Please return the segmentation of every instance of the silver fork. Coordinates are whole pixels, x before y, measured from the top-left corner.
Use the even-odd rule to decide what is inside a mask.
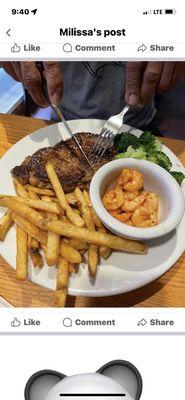
[[[109,118],[104,125],[98,137],[92,150],[92,157],[95,155],[100,157],[101,158],[105,152],[107,148],[118,132],[121,127],[123,123],[123,118],[128,111],[130,107],[128,105],[124,107],[124,108],[120,113]]]

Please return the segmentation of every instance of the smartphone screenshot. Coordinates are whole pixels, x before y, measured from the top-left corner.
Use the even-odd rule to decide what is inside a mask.
[[[0,308],[0,342],[2,383],[0,395],[8,399],[35,400],[79,399],[124,397],[128,400],[184,399],[183,371],[185,322],[185,69],[185,35],[184,28],[185,6],[179,1],[147,2],[143,0],[137,5],[117,0],[112,4],[96,1],[89,3],[83,0],[49,4],[8,0],[1,8],[0,23]]]

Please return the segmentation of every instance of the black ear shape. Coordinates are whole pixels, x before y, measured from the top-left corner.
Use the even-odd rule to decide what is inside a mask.
[[[111,378],[117,382],[126,389],[131,396],[136,400],[139,400],[142,392],[142,379],[140,374],[136,367],[134,365],[127,361],[121,360],[115,360],[106,364],[100,368],[97,372]]]
[[[32,375],[29,379],[26,385],[24,394],[25,398],[25,400],[44,400],[44,399],[52,387],[54,386],[64,378],[66,376],[56,371],[50,370],[41,370]]]

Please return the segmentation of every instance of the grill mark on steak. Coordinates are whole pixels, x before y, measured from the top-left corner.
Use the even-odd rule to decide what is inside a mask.
[[[50,188],[51,186],[45,170],[45,165],[48,161],[52,162],[56,170],[59,179],[65,191],[68,192],[74,189],[77,185],[82,189],[87,188],[95,171],[97,170],[108,161],[112,160],[116,153],[114,146],[110,143],[101,160],[97,157],[93,157],[92,162],[94,172],[92,171],[74,140],[72,138],[58,143],[53,147],[46,147],[38,150],[31,156],[26,157],[22,164],[13,168],[11,174],[18,179],[21,183],[25,184],[29,183],[35,186],[43,188]],[[77,133],[76,136],[83,149],[88,157],[92,157],[92,150],[97,138],[96,134],[81,132],[83,133]]]

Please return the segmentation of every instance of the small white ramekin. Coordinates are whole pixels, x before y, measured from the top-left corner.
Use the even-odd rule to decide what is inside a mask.
[[[185,201],[183,193],[179,185],[171,175],[165,170],[159,166],[149,161],[128,158],[114,160],[106,164],[95,173],[90,185],[90,196],[93,208],[102,222],[109,230],[118,235],[129,238],[143,240],[151,239],[163,236],[175,229],[180,222],[183,216],[185,208]],[[121,172],[123,168],[132,168],[142,172],[144,179],[144,189],[148,191],[155,191],[159,196],[159,224],[153,227],[147,228],[143,228],[133,227],[125,224],[112,217],[104,207],[101,199],[109,185],[114,182]]]

